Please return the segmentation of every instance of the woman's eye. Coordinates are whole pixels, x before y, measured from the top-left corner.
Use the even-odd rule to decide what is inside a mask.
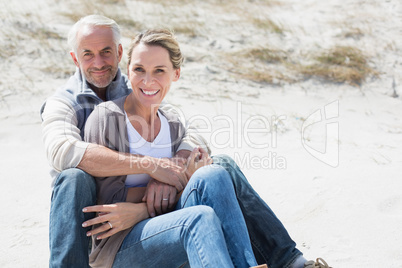
[[[156,69],[156,73],[163,73],[165,71],[162,69]]]
[[[138,67],[133,70],[136,72],[143,72],[143,68],[139,67]]]

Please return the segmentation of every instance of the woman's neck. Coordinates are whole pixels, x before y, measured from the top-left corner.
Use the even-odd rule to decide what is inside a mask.
[[[150,108],[151,107],[145,107],[135,100],[131,93],[126,99],[124,106],[125,111],[129,120],[131,124],[142,137],[149,142],[153,142],[159,132],[161,128],[161,123],[160,119],[157,114],[159,106],[154,107]]]
[[[152,105],[152,107],[144,107],[141,103],[140,101],[139,103],[131,93],[126,99],[124,106],[125,111],[128,115],[141,117],[149,125],[151,125],[158,118],[157,116],[157,112],[159,108],[159,105]]]

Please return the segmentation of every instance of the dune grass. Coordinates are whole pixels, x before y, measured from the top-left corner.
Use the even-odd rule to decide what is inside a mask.
[[[335,47],[316,56],[314,58],[315,63],[305,66],[300,66],[299,72],[307,78],[314,77],[322,79],[326,81],[338,83],[347,83],[354,86],[360,86],[365,81],[368,76],[372,75],[377,76],[379,73],[369,66],[368,59],[360,49],[349,46],[335,46]]]
[[[239,78],[251,80],[260,83],[277,84],[283,81],[290,81],[291,79],[285,74],[284,70],[286,67],[288,55],[285,51],[267,46],[263,47],[252,48],[245,50],[227,54],[226,55],[223,60],[224,60],[230,63],[228,70],[233,73]]]
[[[271,63],[278,63],[286,61],[288,57],[287,53],[283,50],[266,47],[262,47],[260,48],[253,48],[243,54],[246,56],[248,56],[255,60],[258,60],[262,62]]]
[[[242,0],[236,0],[229,2],[218,0],[205,0],[201,6],[202,12],[198,9],[192,9],[193,3],[189,0],[157,0],[150,2],[155,8],[153,12],[157,19],[151,23],[147,22],[139,22],[132,19],[127,11],[126,1],[122,0],[78,0],[69,11],[61,14],[75,21],[88,14],[101,14],[116,20],[123,30],[123,36],[132,37],[134,33],[144,28],[162,25],[171,29],[177,34],[193,38],[209,31],[212,25],[202,22],[204,14],[224,15],[230,17],[230,23],[236,23],[251,24],[261,34],[271,33],[282,35],[285,30],[284,26],[274,21],[271,15],[266,12],[267,8],[277,5],[277,1],[267,0],[254,0],[254,5],[249,5],[248,1]],[[315,55],[309,55],[302,59],[313,63],[306,65],[299,63],[297,57],[290,61],[291,54],[279,49],[266,46],[246,49],[232,53],[227,53],[223,55],[214,55],[222,61],[221,65],[227,71],[237,77],[263,83],[276,84],[283,82],[294,82],[311,78],[319,79],[330,82],[347,83],[356,86],[361,85],[368,76],[378,74],[369,66],[367,57],[359,49],[348,46],[338,46]],[[339,38],[361,38],[364,34],[360,28],[351,28],[343,33]],[[51,31],[44,29],[38,33],[44,37],[57,38]],[[183,14],[178,7],[186,7],[187,13]],[[211,55],[221,53],[218,51],[211,51]],[[0,51],[0,58],[5,53]]]
[[[13,56],[17,54],[18,45],[15,39],[11,36],[6,33],[2,32],[4,33],[1,33],[4,39],[1,41],[3,42],[1,46],[0,47],[0,57],[1,59],[5,59],[9,57]]]
[[[81,18],[88,15],[95,14],[99,14],[113,19],[121,26],[122,30],[122,35],[125,36],[132,37],[133,33],[137,31],[143,27],[142,23],[138,22],[131,18],[130,14],[127,10],[126,1],[122,0],[81,0],[77,3],[71,4],[71,8],[66,11],[60,12],[61,15],[68,18],[73,22],[77,21]]]
[[[358,39],[362,38],[365,34],[363,30],[359,28],[352,27],[352,28],[346,30],[341,36],[344,38],[349,38]]]
[[[262,29],[266,29],[270,31],[275,33],[280,34],[284,32],[284,30],[283,26],[282,26],[268,18],[251,18],[251,20],[252,24]]]

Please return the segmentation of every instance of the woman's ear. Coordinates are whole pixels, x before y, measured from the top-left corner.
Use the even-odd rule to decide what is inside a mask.
[[[178,81],[180,77],[180,73],[181,69],[179,68],[177,69],[175,69],[175,76],[173,80],[174,81]]]

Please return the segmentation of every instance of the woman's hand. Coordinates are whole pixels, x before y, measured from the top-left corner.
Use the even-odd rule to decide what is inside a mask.
[[[186,170],[185,172],[188,180],[189,180],[196,170],[204,166],[209,165],[213,163],[212,159],[204,149],[200,148],[195,148],[191,153],[187,161]]]
[[[149,217],[146,205],[145,203],[139,203],[135,204],[133,203],[126,202],[122,203],[119,203],[107,205],[99,205],[87,207],[83,209],[84,213],[96,212],[99,216],[87,221],[82,224],[83,227],[93,226],[97,224],[102,224],[102,225],[88,232],[87,231],[87,236],[99,234],[96,239],[98,240],[103,239],[109,237],[118,232],[129,228],[133,226],[139,222]]]

